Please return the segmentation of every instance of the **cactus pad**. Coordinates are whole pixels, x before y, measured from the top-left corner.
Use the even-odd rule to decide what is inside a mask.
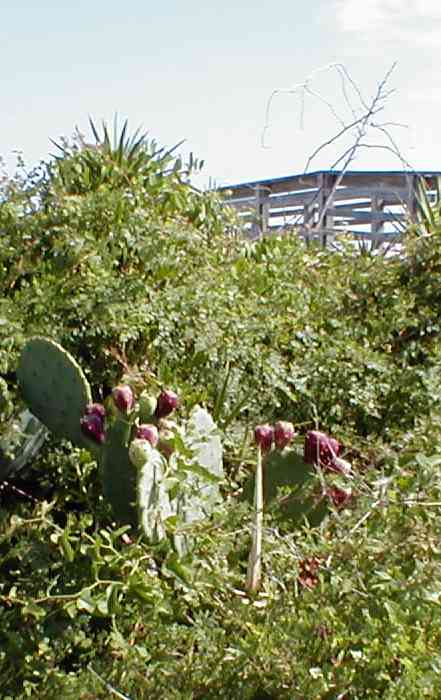
[[[107,432],[106,440],[101,449],[101,454],[99,458],[103,491],[105,497],[111,505],[113,514],[116,520],[128,524],[137,525],[136,494],[136,469],[130,461],[128,447],[131,435],[131,425],[123,419],[117,418]]]
[[[277,504],[279,512],[285,519],[300,523],[305,517],[311,526],[316,526],[324,519],[329,511],[326,499],[318,499],[313,492],[315,483],[315,467],[305,463],[301,455],[292,449],[285,449],[281,451],[275,449],[266,456],[263,466],[264,502],[267,508],[270,504]],[[254,489],[254,476],[246,482],[244,489],[244,496],[252,504]],[[280,495],[280,490],[287,487],[291,490],[287,496]]]
[[[82,444],[83,440],[80,427],[80,421],[86,407],[91,401],[91,391],[85,375],[71,355],[55,342],[45,338],[35,337],[28,341],[21,354],[18,370],[18,377],[23,397],[33,414],[56,436],[66,438],[77,444]]]

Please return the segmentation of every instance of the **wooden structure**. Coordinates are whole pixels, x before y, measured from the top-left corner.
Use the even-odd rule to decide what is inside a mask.
[[[416,210],[416,185],[422,177],[430,190],[435,191],[436,179],[441,176],[439,171],[328,171],[318,171],[311,173],[245,183],[219,188],[225,197],[225,203],[235,208],[243,220],[251,238],[272,232],[294,230],[307,240],[318,239],[325,245],[340,233],[350,233],[355,239],[372,241],[375,246],[395,240],[402,232],[407,221],[414,218]]]

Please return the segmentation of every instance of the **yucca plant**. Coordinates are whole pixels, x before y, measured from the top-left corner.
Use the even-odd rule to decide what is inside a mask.
[[[78,195],[97,190],[103,185],[109,185],[115,187],[126,187],[134,181],[146,181],[153,177],[176,176],[179,181],[184,181],[192,172],[201,168],[203,163],[190,154],[189,163],[184,165],[181,158],[174,155],[177,149],[182,145],[182,141],[169,149],[158,147],[157,142],[148,138],[148,134],[138,129],[130,136],[127,119],[120,128],[118,124],[118,117],[114,116],[113,135],[107,123],[102,121],[101,131],[90,117],[89,123],[93,139],[91,143],[77,130],[72,143],[68,141],[52,142],[59,151],[49,168],[52,181],[64,192],[71,195]]]
[[[422,177],[417,180],[416,191],[416,203],[415,220],[411,230],[419,237],[432,234],[436,228],[440,226],[441,222],[441,177],[436,177],[432,186]]]

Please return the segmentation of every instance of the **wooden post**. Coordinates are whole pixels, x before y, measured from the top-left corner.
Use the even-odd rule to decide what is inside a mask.
[[[407,196],[406,207],[407,207],[410,220],[414,223],[416,222],[417,214],[417,187],[419,179],[418,175],[406,175],[407,189]]]
[[[326,212],[333,203],[327,201],[330,194],[331,194],[333,182],[332,181],[332,176],[328,173],[323,172],[318,175],[318,186],[319,190],[318,195],[318,220],[319,224],[318,232],[320,236],[323,247],[326,247],[327,243],[327,236],[326,231],[328,228],[333,226],[333,218]]]
[[[380,197],[378,195],[374,194],[371,199],[371,209],[372,213],[380,213],[384,211],[384,200]],[[380,234],[384,232],[384,221],[374,220],[374,217],[371,222],[371,234]]]
[[[256,221],[253,225],[254,232],[257,236],[262,235],[268,232],[269,212],[269,199],[270,189],[261,185],[257,185],[255,189],[255,203]]]
[[[304,204],[303,211],[303,227],[304,233],[303,237],[307,246],[309,245],[311,238],[310,234],[311,230],[311,226],[313,226],[314,222],[314,204]]]

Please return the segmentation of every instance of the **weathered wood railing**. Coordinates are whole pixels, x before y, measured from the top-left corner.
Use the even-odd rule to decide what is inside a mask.
[[[348,232],[358,239],[374,241],[379,244],[393,240],[402,232],[406,222],[414,217],[416,209],[417,183],[423,177],[429,190],[434,190],[436,179],[441,176],[441,172],[436,171],[347,171],[343,173],[336,171],[319,171],[311,173],[268,180],[257,181],[219,188],[224,195],[226,204],[233,206],[242,218],[251,237],[279,230],[294,230],[307,239],[318,238],[325,244],[341,232]]]

